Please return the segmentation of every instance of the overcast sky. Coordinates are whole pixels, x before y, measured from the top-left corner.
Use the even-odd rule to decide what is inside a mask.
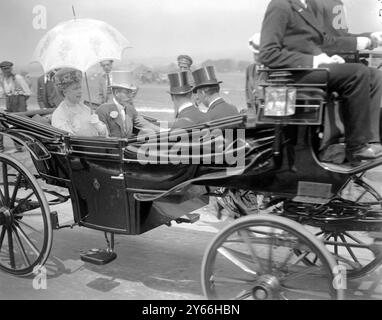
[[[134,60],[145,60],[160,61],[152,58],[164,57],[166,61],[173,61],[178,54],[186,53],[195,57],[196,62],[209,58],[213,59],[226,57],[250,60],[251,54],[247,46],[247,40],[254,33],[260,31],[263,14],[270,0],[70,0],[0,0],[0,33],[2,40],[2,44],[0,48],[0,60],[8,59],[20,64],[28,63],[39,40],[46,32],[58,23],[72,18],[72,3],[79,18],[92,18],[106,21],[121,31],[132,44],[134,48],[129,50],[128,57]],[[348,6],[349,24],[355,32],[361,31],[382,30],[382,20],[379,16],[379,10],[382,6],[378,0],[345,0]],[[33,20],[35,16],[33,9],[38,5],[44,5],[47,11],[47,30],[37,30],[33,28]]]

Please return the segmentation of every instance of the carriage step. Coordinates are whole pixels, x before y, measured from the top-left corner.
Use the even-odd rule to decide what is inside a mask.
[[[197,222],[200,218],[200,214],[192,214],[191,213],[184,215],[185,216],[179,218],[175,220],[178,224],[185,223],[187,223],[192,224]]]
[[[58,217],[58,215],[57,211],[53,211],[51,212],[50,213],[52,226],[53,230],[57,230],[60,229]]]
[[[93,249],[84,254],[80,256],[82,261],[90,263],[97,265],[105,265],[111,262],[117,258],[117,254],[114,252],[98,249]]]

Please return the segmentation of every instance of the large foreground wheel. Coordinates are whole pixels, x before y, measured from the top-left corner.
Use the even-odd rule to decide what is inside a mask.
[[[42,190],[35,178],[28,170],[25,166],[13,158],[4,154],[0,154],[0,269],[9,273],[20,276],[26,276],[38,271],[43,266],[47,259],[51,250],[53,234],[48,203]]]
[[[282,217],[266,215],[242,217],[221,231],[213,240],[207,249],[202,264],[202,285],[205,296],[209,299],[248,299],[252,300],[275,299],[341,299],[346,285],[332,255],[326,250],[323,244],[298,223]],[[311,253],[315,254],[317,259],[314,265],[309,266],[302,260]],[[301,251],[299,255],[294,254],[297,250]]]

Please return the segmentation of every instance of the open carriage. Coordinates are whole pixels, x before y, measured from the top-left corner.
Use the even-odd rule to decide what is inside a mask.
[[[2,134],[22,144],[30,154],[36,170],[32,172],[16,159],[6,154],[0,154],[0,270],[22,277],[36,272],[48,259],[53,239],[53,231],[67,226],[61,226],[53,206],[71,198],[75,225],[102,231],[109,236],[107,250],[82,256],[85,261],[102,264],[114,259],[114,234],[139,235],[162,225],[170,225],[172,221],[192,223],[195,216],[187,214],[205,205],[207,197],[217,197],[220,205],[235,215],[236,221],[226,227],[215,237],[206,251],[201,272],[203,291],[208,299],[245,299],[342,298],[344,267],[348,277],[360,277],[370,272],[380,265],[382,258],[381,246],[378,242],[378,233],[382,227],[381,195],[364,178],[369,170],[382,165],[382,159],[363,163],[358,166],[342,165],[320,162],[319,155],[325,135],[324,124],[326,106],[331,98],[324,83],[312,85],[293,83],[293,73],[309,71],[308,70],[264,70],[269,76],[263,84],[266,93],[261,101],[256,126],[249,113],[208,123],[181,130],[158,133],[132,139],[90,138],[71,136],[46,124],[37,122],[28,114],[1,113]],[[70,196],[65,196],[49,189],[48,185],[67,189]],[[269,207],[268,214],[258,214]],[[354,188],[357,192],[349,192],[349,188]],[[280,107],[285,111],[278,115]]]

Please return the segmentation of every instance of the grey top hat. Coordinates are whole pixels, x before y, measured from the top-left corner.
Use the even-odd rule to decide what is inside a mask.
[[[194,91],[200,88],[210,86],[217,85],[221,83],[222,83],[222,81],[218,81],[215,74],[215,70],[213,66],[206,66],[206,67],[195,70],[192,74],[195,82],[194,87]]]
[[[170,89],[169,93],[175,95],[180,95],[189,93],[193,91],[193,87],[189,79],[188,71],[181,71],[183,72],[168,74],[168,76],[170,84]]]

